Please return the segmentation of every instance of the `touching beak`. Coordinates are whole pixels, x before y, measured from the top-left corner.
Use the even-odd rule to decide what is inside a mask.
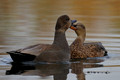
[[[71,22],[72,24],[78,21],[76,20],[71,20]]]
[[[76,26],[72,25],[76,22],[78,21],[76,20],[71,20],[71,24],[70,28],[73,30],[77,30]]]

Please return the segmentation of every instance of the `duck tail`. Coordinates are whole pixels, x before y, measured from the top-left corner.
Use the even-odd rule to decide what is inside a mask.
[[[101,48],[104,52],[104,56],[108,56],[107,52],[108,54],[108,52],[102,44],[101,42],[97,43],[99,44]]]
[[[11,57],[14,63],[15,62],[20,62],[33,61],[34,60],[36,56],[34,55],[23,53],[16,51],[9,51],[11,52],[7,52]]]
[[[108,53],[107,55],[108,51],[105,50],[104,56],[108,56]]]

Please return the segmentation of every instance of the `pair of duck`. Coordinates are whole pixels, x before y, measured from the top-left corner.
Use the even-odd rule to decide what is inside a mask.
[[[14,51],[7,52],[9,55],[10,53],[10,55],[14,62],[24,62],[28,61],[45,62],[49,62],[47,63],[56,62],[63,62],[71,60],[69,59],[72,58],[70,59],[80,58],[97,57],[102,57],[106,55],[107,55],[107,51],[106,50],[103,46],[101,42],[84,43],[86,35],[86,30],[84,25],[80,23],[75,24],[76,20],[71,20],[68,15],[64,15],[60,16],[57,20],[57,22],[55,28],[55,34],[53,43],[51,45],[49,44],[38,44],[27,47],[23,49],[21,49]],[[77,35],[77,37],[73,43],[69,46],[66,39],[65,33],[66,31],[69,27],[75,31]]]

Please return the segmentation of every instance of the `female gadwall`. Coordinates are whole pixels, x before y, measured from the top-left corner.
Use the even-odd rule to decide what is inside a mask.
[[[73,29],[77,35],[77,37],[74,41],[70,46],[71,53],[71,57],[72,59],[77,58],[81,58],[96,57],[102,57],[107,55],[107,51],[106,50],[102,44],[101,42],[94,42],[88,43],[84,43],[86,35],[86,30],[84,25],[80,23],[76,23],[78,24],[71,26],[71,29]]]
[[[75,20],[70,20],[69,16],[65,15],[60,16],[57,20],[57,21],[55,29],[55,33],[54,40],[52,45],[48,44],[38,44],[24,48],[25,49],[21,49],[14,51],[7,52],[9,55],[10,53],[10,55],[14,62],[21,62],[30,61],[45,62],[57,62],[68,61],[70,58],[70,51],[66,38],[65,33],[68,28],[75,22],[77,21]]]

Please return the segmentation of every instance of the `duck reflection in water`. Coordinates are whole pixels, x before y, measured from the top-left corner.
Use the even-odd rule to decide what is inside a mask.
[[[73,63],[71,64],[71,69],[72,69],[71,73],[76,74],[77,75],[77,80],[87,80],[85,79],[85,73],[83,72],[84,68],[95,68],[95,67],[103,67],[103,65],[102,64],[96,64],[97,63],[103,62],[103,60],[102,59],[81,59],[80,62],[78,61],[76,63]],[[87,63],[87,64],[84,64],[84,63]],[[76,59],[75,59],[76,60]],[[79,59],[78,60],[79,60]],[[74,60],[73,61],[74,61]]]
[[[41,77],[42,78],[47,78],[49,76],[53,76],[54,78],[54,80],[66,80],[67,79],[67,75],[69,72],[69,64],[42,64],[28,65],[24,64],[26,65],[22,64],[14,64],[13,62],[11,69],[12,70],[7,70],[6,73],[6,75],[14,75],[12,74],[17,75],[27,75],[25,76],[30,75],[34,75],[32,76],[36,75]]]
[[[53,76],[54,79],[52,80],[67,80],[67,75],[69,74],[69,70],[71,69],[71,73],[75,74],[77,75],[77,79],[80,80],[85,80],[85,75],[83,71],[84,68],[90,68],[97,67],[101,67],[104,65],[100,64],[95,64],[98,63],[105,61],[102,59],[89,59],[77,60],[75,59],[71,61],[70,64],[31,64],[33,65],[29,64],[30,65],[26,64],[28,65],[24,64],[14,64],[13,62],[11,69],[12,70],[7,70],[6,73],[6,75],[27,75],[25,76],[30,75],[34,75],[32,76],[36,75],[41,77],[42,78],[47,78],[49,76]],[[86,63],[88,64],[83,64]]]

